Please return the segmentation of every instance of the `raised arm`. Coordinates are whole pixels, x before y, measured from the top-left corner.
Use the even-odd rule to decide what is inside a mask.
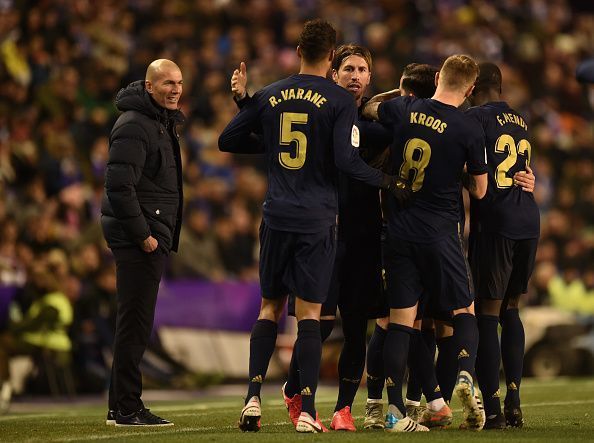
[[[371,99],[367,101],[362,110],[363,117],[373,120],[379,120],[378,111],[379,104],[387,100],[397,97],[401,96],[400,89],[394,89],[389,91],[375,95]]]
[[[264,153],[264,146],[260,138],[254,133],[257,129],[258,123],[258,117],[257,102],[250,99],[250,103],[241,108],[240,112],[233,118],[225,128],[219,137],[218,141],[219,151],[226,152],[244,154]]]
[[[359,129],[355,123],[356,109],[353,105],[352,109],[348,107],[342,109],[336,122],[334,132],[334,160],[337,168],[352,177],[362,181],[370,185],[389,190],[394,195],[401,206],[406,206],[409,202],[412,196],[412,191],[409,183],[399,177],[395,177],[385,174],[379,170],[371,167],[362,160],[356,148],[358,148],[360,143],[360,139]]]

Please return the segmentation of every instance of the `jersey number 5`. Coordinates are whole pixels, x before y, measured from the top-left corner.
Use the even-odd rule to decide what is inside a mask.
[[[418,138],[412,138],[407,141],[403,151],[403,162],[400,168],[399,175],[403,178],[409,180],[412,184],[412,188],[413,192],[419,191],[422,187],[425,176],[425,170],[429,164],[431,156],[431,147],[426,141]]]
[[[304,165],[306,157],[307,145],[307,137],[302,131],[293,130],[293,124],[297,125],[302,124],[307,124],[308,120],[308,114],[304,113],[299,113],[283,112],[280,116],[280,146],[290,146],[292,142],[295,142],[295,156],[290,152],[279,152],[279,161],[282,166],[288,169],[294,170],[299,169]]]
[[[507,176],[509,170],[516,164],[518,155],[526,156],[526,165],[529,165],[531,153],[531,144],[525,139],[520,140],[517,146],[513,137],[508,134],[502,134],[497,140],[495,146],[495,151],[498,153],[507,153],[507,157],[496,167],[495,178],[498,188],[510,188],[513,184],[513,178]]]

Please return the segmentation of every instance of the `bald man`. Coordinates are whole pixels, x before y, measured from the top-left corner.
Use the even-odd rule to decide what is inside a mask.
[[[182,215],[182,177],[179,138],[176,127],[185,120],[178,106],[183,87],[182,73],[174,62],[163,58],[152,62],[148,67],[145,80],[135,81],[118,92],[115,105],[122,113],[111,131],[108,161],[105,178],[105,191],[102,203],[102,226],[105,238],[115,257],[117,285],[117,315],[112,372],[109,394],[109,406],[106,424],[118,426],[173,426],[171,422],[152,414],[141,401],[142,379],[139,365],[151,334],[158,290],[167,255],[172,251],[177,251]]]

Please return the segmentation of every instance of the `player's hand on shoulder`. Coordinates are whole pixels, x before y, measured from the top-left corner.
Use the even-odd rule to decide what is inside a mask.
[[[520,171],[514,174],[513,180],[515,185],[521,187],[523,191],[528,192],[533,192],[535,185],[535,177],[532,170],[529,166],[526,166],[526,171]]]
[[[384,175],[383,187],[386,189],[394,196],[397,202],[399,207],[403,208],[407,207],[412,203],[413,193],[411,185],[409,181],[397,176]]]
[[[241,62],[239,68],[240,69],[235,69],[231,78],[231,90],[235,99],[237,100],[241,100],[246,97],[247,75],[247,70],[245,62]]]

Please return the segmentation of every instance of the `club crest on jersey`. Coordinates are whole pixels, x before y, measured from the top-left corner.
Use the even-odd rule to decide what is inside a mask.
[[[355,125],[353,125],[351,135],[351,143],[353,147],[358,148],[360,145],[360,133],[359,128]]]

